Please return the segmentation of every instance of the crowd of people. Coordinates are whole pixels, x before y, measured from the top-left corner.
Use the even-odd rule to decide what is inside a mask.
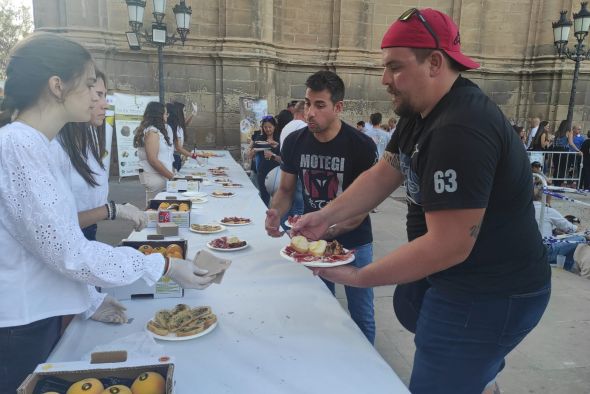
[[[336,282],[345,286],[350,315],[370,343],[374,343],[376,333],[372,287],[395,284],[395,311],[402,324],[415,333],[416,350],[409,388],[412,393],[499,393],[496,379],[505,366],[505,357],[537,326],[547,306],[551,291],[551,272],[547,257],[565,252],[545,248],[534,213],[540,209],[525,148],[585,150],[575,130],[560,126],[553,137],[546,123],[534,119],[530,131],[515,130],[496,104],[462,73],[480,65],[462,53],[458,27],[448,15],[432,9],[411,9],[403,13],[387,30],[381,42],[383,73],[381,81],[391,96],[394,114],[384,127],[381,113],[372,113],[368,123],[359,122],[356,128],[343,121],[345,83],[334,71],[319,71],[307,77],[304,99],[291,102],[277,117],[266,116],[252,139],[248,158],[252,161],[253,180],[268,208],[264,225],[269,236],[280,237],[285,233],[281,225],[287,215],[303,215],[290,232],[312,239],[336,240],[356,255],[353,264],[312,269],[333,293]],[[136,207],[107,201],[108,179],[102,160],[105,148],[103,127],[107,79],[96,67],[88,51],[78,43],[50,33],[35,33],[15,46],[8,63],[3,106],[0,115],[0,248],[6,252],[0,263],[0,393],[12,392],[34,367],[45,360],[58,339],[64,316],[81,313],[103,322],[125,322],[125,308],[113,298],[99,295],[93,286],[121,286],[142,278],[151,285],[165,274],[185,288],[205,289],[213,279],[191,261],[144,254],[127,247],[112,247],[95,241],[97,221],[121,219],[133,220],[136,230],[145,226],[145,213]],[[181,157],[198,157],[183,146],[187,121],[181,104],[149,103],[134,139],[140,161],[140,180],[146,191],[146,202],[164,189],[182,163]],[[407,243],[376,260],[373,255],[373,230],[369,213],[403,183],[407,192]],[[274,172],[279,186],[269,191],[265,184]]]

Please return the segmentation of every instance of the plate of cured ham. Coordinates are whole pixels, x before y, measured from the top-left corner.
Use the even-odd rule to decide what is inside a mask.
[[[300,215],[296,215],[292,216],[289,216],[287,220],[285,220],[284,225],[289,228],[292,228],[293,226],[301,217]]]
[[[296,236],[291,239],[291,243],[280,250],[280,256],[288,260],[300,263],[308,267],[331,267],[348,264],[354,261],[355,257],[353,251],[343,248],[341,244],[336,240],[328,242],[324,240],[314,241],[308,241],[304,236]]]
[[[221,237],[208,242],[206,245],[211,249],[217,251],[221,251],[225,252],[236,251],[244,249],[248,247],[248,243],[243,240],[238,239],[240,238],[233,236],[228,237]]]

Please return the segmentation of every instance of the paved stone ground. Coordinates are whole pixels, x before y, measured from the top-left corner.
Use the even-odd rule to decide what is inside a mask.
[[[553,269],[553,291],[549,306],[540,324],[508,357],[506,367],[498,380],[502,393],[552,393],[569,394],[590,393],[590,282],[560,269]],[[375,289],[375,303],[377,327],[376,349],[407,385],[410,377],[414,350],[413,335],[409,333],[399,324],[392,311],[392,297],[394,286],[386,286]],[[380,257],[405,242],[405,204],[400,200],[404,192],[398,191],[379,206],[377,213],[371,214],[374,234],[374,257]],[[144,190],[137,180],[132,178],[117,182],[116,178],[110,181],[111,198],[119,202],[131,202],[140,207],[144,205]],[[131,231],[131,225],[125,226],[107,222],[99,224],[98,239],[115,245]],[[590,227],[590,209],[558,202],[552,204],[564,214],[571,213],[583,218],[583,226]],[[337,296],[344,308],[346,303],[342,287],[337,287]]]

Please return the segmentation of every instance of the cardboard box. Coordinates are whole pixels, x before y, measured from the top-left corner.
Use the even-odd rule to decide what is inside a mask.
[[[140,298],[179,298],[184,296],[184,289],[169,278],[163,277],[153,286],[148,286],[144,280],[140,279],[133,283],[126,286],[107,288],[102,288],[101,292],[109,294],[115,298],[121,300],[126,300]],[[155,240],[135,241],[123,240],[120,246],[128,246],[137,249],[143,245],[148,245],[153,248],[160,247],[167,247],[172,244],[178,244],[182,249],[182,255],[185,259],[188,248],[188,242],[185,240]]]
[[[199,191],[203,178],[199,177],[193,177],[189,175],[181,177],[176,178],[172,181],[167,181],[166,186],[166,192],[174,192]]]
[[[186,203],[189,207],[189,211],[183,211],[169,210],[170,214],[170,222],[176,223],[179,227],[184,228],[190,228],[190,211],[192,207],[192,201],[189,199],[171,199],[169,200],[150,200],[148,206],[146,210],[148,215],[148,221],[147,228],[156,228],[158,223],[159,207],[162,202],[165,202],[173,204],[177,204]]]
[[[179,228],[177,224],[172,222],[167,222],[169,223],[157,223],[157,234],[165,236],[178,236],[179,232]]]
[[[166,379],[166,394],[172,394],[174,390],[174,362],[169,356],[163,355],[159,357],[127,360],[126,351],[115,352],[93,353],[90,362],[81,361],[75,362],[51,363],[39,364],[33,373],[29,375],[17,390],[17,394],[32,394],[40,391],[41,387],[35,390],[36,386],[48,378],[56,378],[66,380],[70,385],[85,378],[95,378],[99,379],[110,378],[116,378],[134,380],[141,374],[145,372],[157,372]]]

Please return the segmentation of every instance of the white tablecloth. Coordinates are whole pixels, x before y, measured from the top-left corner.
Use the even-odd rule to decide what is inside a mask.
[[[125,302],[128,315],[134,319],[132,323],[119,326],[74,319],[48,361],[54,362],[78,360],[96,346],[144,330],[145,324],[159,309],[171,307],[181,302],[193,305],[210,305],[218,317],[218,327],[206,336],[183,342],[162,342],[167,353],[175,358],[176,393],[360,393],[408,393],[407,389],[389,366],[369,343],[359,329],[322,282],[303,266],[282,259],[277,252],[288,242],[288,238],[274,239],[267,236],[264,230],[265,207],[245,173],[226,151],[223,158],[210,158],[206,167],[225,166],[230,168],[228,175],[234,182],[243,184],[245,188],[231,189],[237,196],[227,199],[219,199],[208,196],[209,201],[192,211],[191,222],[206,223],[227,216],[246,216],[254,219],[251,225],[240,227],[228,227],[228,231],[212,235],[196,234],[182,228],[180,236],[189,240],[189,258],[206,245],[207,241],[220,236],[234,234],[248,242],[250,246],[244,250],[230,253],[212,252],[233,260],[222,282],[203,291],[188,290],[183,299],[134,300]],[[143,240],[154,229],[147,229],[128,237],[133,240]],[[191,168],[186,166],[182,173],[201,172],[203,168]],[[222,189],[216,185],[200,189],[205,192]]]

